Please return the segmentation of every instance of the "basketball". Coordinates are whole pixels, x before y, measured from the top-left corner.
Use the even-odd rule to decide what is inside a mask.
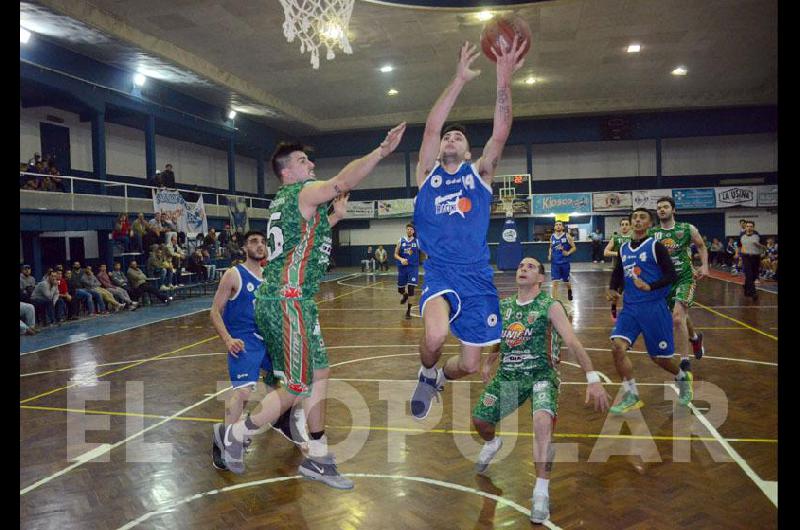
[[[481,45],[483,52],[491,61],[496,62],[496,56],[494,48],[502,49],[511,46],[515,35],[518,35],[520,39],[524,40],[523,57],[527,54],[530,48],[531,40],[531,32],[528,23],[522,18],[516,15],[506,15],[492,19],[485,25],[480,37]]]

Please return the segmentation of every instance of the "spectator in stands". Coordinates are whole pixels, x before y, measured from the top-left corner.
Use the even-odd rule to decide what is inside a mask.
[[[224,249],[225,254],[232,259],[244,259],[244,252],[239,245],[239,240],[237,234],[233,232],[230,236]]]
[[[147,226],[148,230],[146,234],[144,235],[143,240],[145,248],[151,248],[153,244],[160,244],[162,241],[162,235],[164,228],[161,217],[162,217],[161,212],[156,211],[154,215],[154,218],[149,221]]]
[[[78,318],[76,315],[77,312],[73,312],[73,297],[69,292],[67,283],[63,275],[63,266],[61,270],[58,269],[59,265],[56,270],[57,284],[59,295],[59,299],[56,304],[56,315],[62,315],[69,320],[74,320]]]
[[[137,262],[134,259],[130,264],[127,274],[127,278],[130,286],[130,294],[132,299],[140,303],[142,294],[147,293],[157,298],[167,305],[174,298],[165,294],[147,283],[147,277],[139,267]]]
[[[107,271],[107,264],[100,264],[96,277],[102,287],[106,290],[111,293],[115,300],[122,304],[126,307],[133,311],[137,308],[138,304],[137,302],[132,301],[129,295],[125,289],[114,285]]]
[[[59,299],[57,272],[51,271],[47,278],[37,284],[31,296],[31,303],[35,306],[37,310],[43,310],[45,317],[43,324],[44,326],[55,323],[57,319],[55,311],[55,306]]]
[[[119,287],[127,291],[130,296],[131,289],[130,285],[126,276],[121,269],[122,269],[121,263],[117,261],[113,265],[113,270],[110,274],[110,278],[113,284],[117,287]]]
[[[50,272],[54,271],[52,267],[47,267],[47,268],[40,281],[45,281],[48,279]]]
[[[378,264],[380,270],[388,271],[389,267],[388,256],[386,251],[382,245],[379,245],[375,253],[375,258]]]
[[[50,179],[55,187],[54,191],[65,192],[62,180],[60,177],[61,174],[56,166],[54,161],[51,161],[51,164],[48,169],[50,177]]]
[[[20,301],[26,302],[30,303],[30,298],[36,286],[36,281],[31,272],[31,266],[25,263],[20,274]]]
[[[170,240],[170,243],[166,247],[166,254],[171,260],[175,271],[179,274],[181,270],[185,265],[186,254],[185,253],[178,244],[177,235],[173,235]]]
[[[100,294],[107,307],[110,307],[112,311],[116,312],[123,308],[123,305],[116,301],[112,293],[103,288],[96,276],[93,274],[92,267],[87,265],[84,270],[84,273],[81,280],[83,287],[92,291]]]
[[[763,258],[761,264],[764,279],[775,279],[777,274],[778,264],[778,246],[773,237],[769,237],[767,241],[764,257]]]
[[[718,238],[713,238],[711,243],[709,247],[709,260],[712,265],[721,265],[724,260],[723,256],[724,252],[723,246],[721,242]]]
[[[26,170],[29,172],[34,172],[36,167],[37,163],[41,162],[41,156],[39,153],[35,153],[33,158],[28,161],[27,168]]]
[[[216,259],[211,255],[207,252],[203,252],[203,266],[207,269],[208,273],[208,277],[207,281],[212,282],[216,277]]]
[[[162,263],[163,268],[167,271],[166,283],[168,288],[174,289],[178,283],[178,270],[174,265],[167,249],[167,245],[159,245],[158,252],[158,256]]]
[[[20,334],[33,335],[37,333],[35,326],[35,308],[32,304],[20,301]]]
[[[67,270],[64,274],[63,280],[66,282],[68,293],[71,297],[70,314],[69,318],[73,320],[78,318],[81,300],[85,303],[88,313],[91,315],[95,313],[95,308],[92,295],[86,290],[79,287],[79,282],[73,280],[73,270]],[[59,287],[60,293],[61,291],[61,287]]]
[[[157,286],[160,290],[167,290],[166,284],[165,280],[166,280],[167,271],[163,267],[163,261],[160,257],[158,252],[159,246],[156,244],[150,246],[150,250],[146,266],[146,271],[149,277],[158,277]]]
[[[131,247],[131,239],[133,235],[133,231],[129,223],[127,212],[120,214],[115,222],[112,234],[113,239],[123,245],[124,252],[128,252]]]
[[[227,247],[228,242],[231,238],[232,233],[231,231],[231,227],[229,223],[225,223],[223,230],[218,234],[218,241],[223,247]]]
[[[165,169],[161,174],[163,186],[170,189],[176,189],[175,177],[172,164],[166,164]]]
[[[187,269],[188,271],[197,275],[197,281],[202,282],[208,281],[208,273],[203,264],[204,257],[201,249],[198,247],[188,260]]]
[[[72,271],[71,280],[68,278],[68,285],[70,285],[70,289],[76,291],[80,289],[89,294],[93,300],[94,314],[103,314],[107,313],[107,308],[100,293],[90,289],[85,289],[83,283],[84,270],[81,266],[80,262],[75,261],[72,266]]]
[[[220,245],[218,241],[216,232],[214,228],[209,228],[209,231],[203,241],[203,245],[204,247],[211,257],[215,258],[220,255]]]
[[[132,230],[134,239],[137,247],[137,251],[141,253],[144,252],[144,237],[148,231],[147,224],[144,218],[144,214],[140,212],[137,217],[132,226]]]

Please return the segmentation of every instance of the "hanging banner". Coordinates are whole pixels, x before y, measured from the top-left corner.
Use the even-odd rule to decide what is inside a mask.
[[[204,207],[203,197],[201,194],[198,200],[194,205],[186,202],[186,231],[187,237],[195,237],[198,233],[207,234],[208,230],[207,219],[206,213]]]
[[[567,193],[563,194],[555,194],[533,195],[533,213],[538,214],[567,213],[591,213],[592,209],[592,200],[591,193]]]
[[[768,206],[778,206],[778,185],[765,185],[763,186],[758,186],[757,191],[757,203],[759,207]]]
[[[673,189],[672,194],[676,210],[686,209],[716,208],[716,201],[715,190],[712,188],[703,188],[697,189],[688,188],[684,189]]]
[[[757,196],[755,187],[743,186],[731,186],[729,187],[720,187],[714,188],[716,195],[716,206],[721,208],[737,206],[744,206],[753,207],[757,206]]]
[[[603,211],[626,210],[631,210],[632,208],[633,201],[631,192],[605,192],[601,193],[592,193],[592,209],[596,212]]]
[[[656,204],[658,199],[664,197],[672,197],[673,191],[672,189],[657,189],[655,190],[640,190],[632,192],[632,209],[643,208],[654,210],[656,209]]]
[[[346,218],[370,218],[374,217],[375,209],[375,201],[348,201]]]
[[[176,224],[178,232],[185,232],[187,236],[196,234],[200,232],[204,234],[207,232],[207,221],[203,203],[202,194],[195,205],[188,204],[183,197],[178,191],[162,189],[152,191],[154,212],[160,212],[162,217],[166,217]]]
[[[409,217],[413,215],[414,211],[414,199],[407,199],[381,200],[377,201],[377,213],[378,217]]]
[[[239,196],[226,196],[229,212],[230,223],[232,232],[238,232],[241,234],[245,234],[250,230],[249,225],[249,221],[247,207],[247,199]]]

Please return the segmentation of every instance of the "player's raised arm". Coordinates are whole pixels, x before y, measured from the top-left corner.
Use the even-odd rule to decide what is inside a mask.
[[[377,165],[381,160],[393,152],[399,144],[406,129],[406,123],[402,122],[389,131],[380,146],[368,154],[347,164],[337,175],[329,180],[314,182],[304,187],[299,195],[299,202],[301,213],[310,215],[319,205],[332,200],[338,195],[348,192],[357,186]]]
[[[470,66],[480,54],[475,45],[465,42],[461,47],[456,74],[435,103],[427,118],[423,135],[422,143],[419,152],[419,159],[416,173],[417,183],[420,187],[425,178],[433,168],[439,154],[441,135],[442,128],[458,96],[466,83],[480,74],[480,70],[471,70]]]
[[[497,59],[497,95],[492,135],[486,144],[481,157],[478,161],[478,170],[481,177],[490,185],[492,181],[506,142],[510,133],[512,122],[511,81],[512,75],[524,64],[525,44],[516,35],[509,49],[495,50]]]

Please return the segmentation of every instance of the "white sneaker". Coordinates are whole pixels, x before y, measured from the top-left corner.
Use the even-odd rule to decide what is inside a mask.
[[[485,442],[479,454],[475,468],[477,473],[482,474],[487,468],[489,464],[496,454],[502,448],[503,442],[500,437],[496,437],[492,442]]]
[[[549,509],[549,496],[541,494],[533,494],[531,514],[530,520],[534,523],[540,524],[549,518],[550,514]]]

